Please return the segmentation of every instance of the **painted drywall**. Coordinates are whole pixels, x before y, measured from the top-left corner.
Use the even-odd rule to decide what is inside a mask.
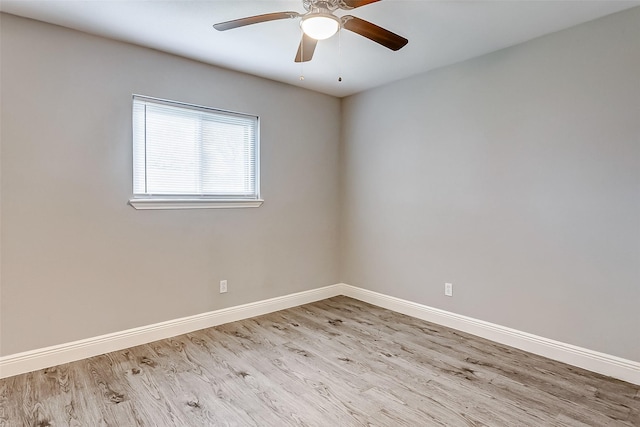
[[[640,8],[635,8],[504,50],[349,97],[343,100],[342,166],[342,282],[636,361],[640,361],[640,160]],[[444,282],[453,282],[453,297],[444,297]]]
[[[155,51],[5,14],[1,22],[2,277],[1,356],[35,349],[337,283],[338,169],[340,102],[337,98],[218,68]],[[131,97],[134,93],[256,114],[261,118],[261,187],[265,205],[256,209],[221,209],[168,211],[138,211],[127,205],[132,190]],[[220,296],[217,291],[219,279],[228,279],[229,293]]]

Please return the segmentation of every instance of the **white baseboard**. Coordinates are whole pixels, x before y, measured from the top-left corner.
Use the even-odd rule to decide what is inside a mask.
[[[206,328],[253,317],[317,301],[339,295],[340,285],[333,285],[325,287],[218,310],[118,332],[30,351],[0,357],[0,378],[4,378],[49,367],[156,341]]]
[[[345,284],[338,284],[219,310],[110,334],[16,354],[0,357],[0,379],[86,358],[191,332],[202,329],[269,313],[340,295],[344,295],[381,307],[458,330],[595,372],[640,385],[640,363],[560,342],[502,326],[356,287]]]
[[[638,385],[640,385],[640,363],[531,334],[488,322],[457,314],[413,302],[348,285],[340,284],[340,290],[341,294],[387,309],[468,333],[545,357]]]

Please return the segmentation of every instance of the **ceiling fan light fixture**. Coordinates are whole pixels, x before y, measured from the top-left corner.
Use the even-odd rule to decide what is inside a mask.
[[[322,40],[332,37],[340,28],[340,21],[336,16],[329,14],[320,14],[317,13],[313,14],[309,14],[302,18],[300,25],[304,33],[311,38],[318,40]]]

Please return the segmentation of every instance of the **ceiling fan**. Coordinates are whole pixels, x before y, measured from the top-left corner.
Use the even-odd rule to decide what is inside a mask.
[[[247,17],[219,23],[212,25],[216,30],[223,31],[254,24],[276,20],[302,18],[300,23],[303,33],[296,57],[294,62],[306,62],[312,59],[318,40],[324,40],[334,35],[342,28],[356,33],[396,52],[407,44],[408,40],[401,36],[367,21],[351,15],[339,16],[334,15],[335,10],[349,10],[380,1],[381,0],[302,0],[303,6],[307,12],[302,14],[292,11],[271,13]]]

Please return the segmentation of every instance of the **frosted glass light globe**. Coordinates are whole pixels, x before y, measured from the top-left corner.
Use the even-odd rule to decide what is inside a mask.
[[[324,40],[334,35],[340,29],[340,23],[337,17],[329,14],[313,14],[303,18],[300,24],[303,31],[307,36],[317,40]]]

